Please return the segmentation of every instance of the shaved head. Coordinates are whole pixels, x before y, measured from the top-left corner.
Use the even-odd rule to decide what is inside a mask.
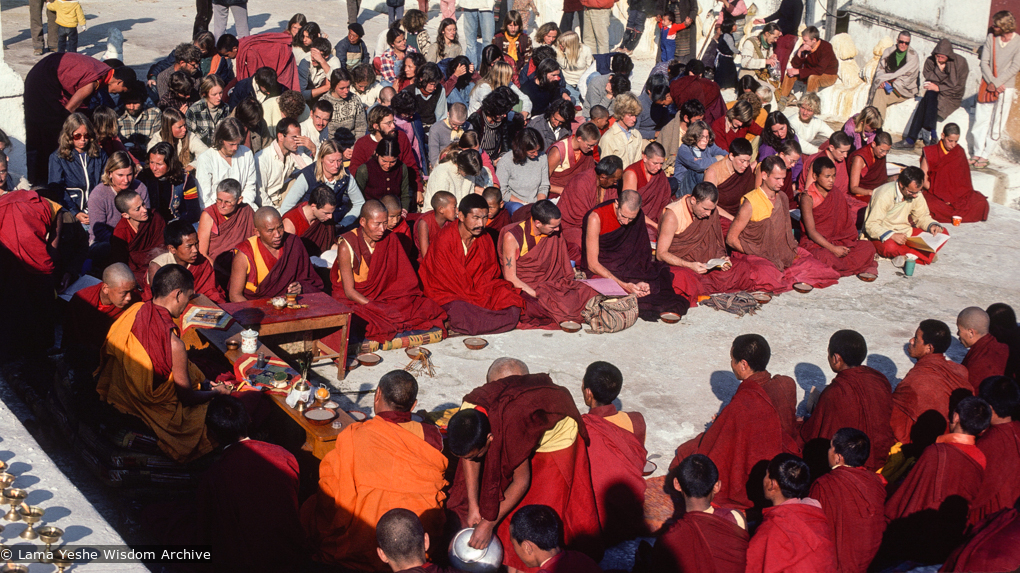
[[[641,208],[642,202],[642,197],[637,191],[628,189],[629,190],[623,190],[618,196],[618,200],[620,205],[632,210],[637,210]]]
[[[424,563],[426,559],[425,532],[422,523],[416,514],[408,509],[396,508],[388,511],[381,517],[376,526],[376,537],[378,546],[389,560],[402,569],[404,564]]]
[[[133,273],[127,264],[118,262],[112,264],[105,269],[102,276],[103,282],[111,287],[124,286],[134,288],[136,285],[136,279]]]
[[[255,212],[254,219],[254,223],[255,227],[264,230],[266,226],[272,222],[282,222],[282,218],[278,210],[273,207],[266,206],[260,208]]]
[[[384,195],[380,200],[383,205],[386,209],[389,214],[398,214],[402,212],[402,208],[396,196],[392,195]]]
[[[486,381],[490,382],[502,379],[511,376],[524,376],[530,373],[527,365],[523,361],[513,358],[507,357],[503,357],[495,360],[490,366],[486,375]]]
[[[976,331],[976,333],[982,336],[988,333],[990,321],[989,315],[982,309],[978,307],[969,307],[961,311],[957,319],[957,324],[959,328],[971,329]]]
[[[447,206],[457,204],[457,199],[453,194],[447,191],[439,191],[431,198],[430,204],[434,211],[438,211]]]
[[[383,214],[384,216],[388,216],[388,211],[382,202],[375,200],[367,200],[361,209],[359,218],[370,220],[378,214]]]

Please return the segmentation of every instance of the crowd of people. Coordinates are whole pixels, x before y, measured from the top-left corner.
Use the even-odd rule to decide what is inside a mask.
[[[874,281],[882,257],[899,266],[934,263],[948,225],[986,221],[989,201],[971,185],[970,168],[985,168],[996,144],[991,110],[1020,69],[1020,44],[1010,12],[995,13],[983,55],[973,158],[967,158],[959,125],[945,120],[961,105],[968,65],[944,39],[922,63],[906,30],[883,55],[865,107],[834,131],[820,117],[820,91],[836,83],[838,60],[815,26],[801,29],[801,0],[786,0],[748,37],[735,36],[746,13],[743,0],[724,0],[712,46],[700,60],[695,44],[696,1],[673,2],[657,15],[661,60],[642,84],[633,76],[632,54],[655,7],[632,4],[622,44],[611,52],[607,36],[610,7],[593,0],[564,5],[564,20],[532,28],[535,4],[517,1],[493,14],[491,2],[444,3],[435,36],[426,31],[427,11],[388,2],[390,26],[370,48],[355,4],[346,35],[333,45],[318,24],[297,13],[282,31],[247,35],[245,2],[213,0],[209,14],[200,11],[192,41],[179,44],[141,79],[125,64],[64,51],[42,57],[25,78],[27,190],[6,172],[0,183],[0,285],[18,329],[0,332],[4,352],[36,355],[52,348],[58,331],[65,356],[84,372],[95,372],[100,400],[144,420],[168,458],[183,464],[236,443],[206,476],[201,504],[210,534],[266,521],[225,477],[257,465],[273,485],[273,544],[232,537],[230,558],[258,570],[273,562],[285,569],[303,558],[356,570],[433,571],[453,525],[474,526],[469,545],[481,549],[499,535],[508,567],[522,570],[595,571],[604,546],[650,533],[644,529],[644,419],[615,409],[623,374],[607,362],[589,366],[582,390],[591,412],[581,416],[567,391],[515,359],[498,360],[441,432],[412,418],[418,383],[403,371],[384,375],[375,396],[375,418],[344,431],[319,470],[320,490],[297,510],[297,465],[284,449],[248,439],[248,425],[260,421],[257,392],[228,397],[234,387],[190,362],[179,332],[181,315],[197,295],[215,304],[325,291],[351,311],[353,345],[433,331],[474,335],[587,322],[600,333],[685,312],[716,293],[821,289],[849,276]],[[943,357],[952,337],[944,322],[923,321],[908,346],[918,364],[894,390],[883,374],[862,365],[868,348],[856,331],[838,331],[829,342],[828,361],[837,375],[807,420],[797,420],[794,382],[768,373],[769,345],[755,334],[736,338],[730,356],[741,387],[705,433],[679,447],[667,483],[684,511],[636,561],[652,571],[700,570],[709,559],[719,571],[823,570],[864,571],[873,561],[964,562],[984,553],[963,541],[965,525],[980,539],[1014,534],[1018,431],[1016,316],[1005,306],[961,312],[957,336],[970,350],[962,366]],[[919,98],[918,109],[901,143],[882,128],[888,107]],[[885,161],[891,147],[913,148],[925,142],[919,162],[896,171]],[[97,284],[77,291],[62,314],[53,296],[86,275]],[[228,9],[237,20],[237,36],[224,33]],[[448,454],[458,465],[448,484]]]

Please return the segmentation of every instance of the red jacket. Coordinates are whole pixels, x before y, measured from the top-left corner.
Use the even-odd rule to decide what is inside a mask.
[[[835,55],[831,43],[820,39],[820,45],[812,52],[802,59],[799,50],[794,56],[791,61],[791,66],[799,70],[799,77],[806,81],[807,77],[811,76],[826,75],[834,75],[838,73],[838,60]]]
[[[581,0],[581,4],[586,8],[591,9],[611,9],[616,1],[614,0]]]

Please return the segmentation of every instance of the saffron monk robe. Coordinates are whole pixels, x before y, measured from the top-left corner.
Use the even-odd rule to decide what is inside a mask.
[[[935,444],[928,446],[910,471],[886,502],[885,511],[888,527],[880,554],[889,559],[908,559],[925,564],[942,563],[951,551],[961,543],[970,507],[979,494],[987,461],[985,455],[975,444],[976,437],[986,430],[990,424],[991,409],[985,401],[977,397],[969,396],[960,401],[953,412],[948,433],[938,437]]]
[[[340,238],[337,256],[330,274],[333,286],[332,293],[335,299],[351,309],[357,319],[352,321],[351,334],[354,340],[368,339],[378,342],[386,342],[407,331],[424,331],[442,327],[447,314],[434,301],[424,296],[419,286],[417,276],[396,234],[387,230],[388,212],[381,202],[369,199],[361,209],[358,228],[346,233]]]
[[[757,168],[753,160],[754,151],[750,142],[741,137],[733,140],[728,147],[729,154],[723,159],[714,163],[705,170],[704,181],[715,185],[718,192],[719,223],[724,237],[727,233],[730,225],[739,213],[742,198],[748,193],[755,189],[756,172]]]
[[[840,428],[855,428],[863,432],[869,439],[870,456],[859,465],[872,472],[882,468],[896,439],[890,424],[892,408],[892,388],[888,379],[880,372],[863,364],[867,354],[867,345],[863,336],[854,330],[839,330],[829,338],[827,353],[828,364],[836,376],[819,395],[816,404],[801,427],[799,434],[802,444],[818,438],[830,440]]]
[[[982,381],[989,377],[1004,375],[1009,357],[1009,347],[1005,344],[998,341],[989,333],[990,318],[986,311],[978,307],[969,307],[961,311],[957,319],[957,336],[968,351],[961,363],[967,369],[970,382],[976,394]]]
[[[431,245],[435,243],[439,235],[440,230],[448,223],[457,221],[457,201],[455,196],[447,191],[438,191],[431,199],[432,210],[421,215],[414,226],[414,242],[419,254],[418,263],[422,263]]]
[[[384,513],[376,525],[377,554],[393,573],[456,573],[455,569],[443,567],[428,562],[426,553],[431,545],[432,539],[425,531],[421,521],[414,512],[401,508],[395,508]]]
[[[759,257],[748,257],[736,252],[731,257],[727,253],[720,222],[722,218],[718,209],[718,194],[715,184],[703,182],[695,186],[691,193],[666,206],[660,219],[659,235],[655,255],[658,260],[669,265],[673,276],[673,290],[684,296],[693,308],[700,297],[716,293],[765,290],[772,291],[781,288],[781,282],[768,282],[776,276],[772,263]],[[725,261],[719,268],[707,269],[707,263],[714,259]]]
[[[727,236],[727,244],[734,250],[750,257],[758,257],[768,260],[774,267],[774,276],[769,280],[782,286],[774,292],[786,292],[800,281],[818,289],[838,283],[839,273],[812,256],[808,250],[798,247],[793,237],[789,213],[789,205],[785,194],[779,193],[788,171],[781,157],[773,155],[766,158],[762,163],[763,182],[761,187],[745,196],[738,215],[730,227]]]
[[[645,214],[644,221],[648,229],[649,240],[653,242],[657,240],[660,217],[664,208],[671,201],[672,193],[668,180],[662,169],[665,159],[665,150],[662,145],[656,142],[651,142],[645,148],[642,155],[642,160],[631,165],[623,172],[622,189],[636,191],[642,198],[642,207]]]
[[[749,538],[744,515],[741,511],[717,506],[713,501],[722,488],[718,468],[709,457],[702,454],[691,454],[668,472],[667,480],[683,497],[685,511],[658,537],[653,548],[648,551],[645,566],[634,569],[654,573],[699,573],[705,571],[716,573],[745,573]],[[639,548],[639,561],[643,553]]]
[[[939,570],[945,572],[968,571],[1016,571],[1020,566],[1020,510],[1015,506],[991,515],[972,529],[968,541],[953,552]],[[1020,501],[1015,505],[1020,506]]]
[[[568,390],[553,383],[547,374],[530,375],[524,362],[510,358],[499,358],[489,367],[485,384],[465,396],[461,409],[450,421],[447,434],[450,451],[460,459],[446,507],[462,527],[475,527],[469,545],[476,548],[486,548],[494,534],[498,536],[504,547],[512,547],[509,526],[514,510],[530,504],[541,504],[551,506],[563,520],[563,539],[568,549],[581,550],[597,561],[602,556],[599,540],[602,532],[592,485],[587,446],[589,440],[587,430]],[[504,551],[504,564],[509,567],[531,571],[513,551]]]
[[[647,454],[645,447],[646,422],[640,413],[618,411],[613,404],[622,389],[623,375],[617,367],[607,362],[597,361],[587,366],[582,383],[582,394],[589,411],[582,416],[590,438],[588,452],[592,468],[592,483],[607,546],[648,533],[644,524],[643,513],[646,485],[643,475]]]
[[[416,271],[418,262],[418,251],[415,244],[413,227],[408,222],[408,218],[396,197],[392,195],[386,195],[380,200],[387,211],[387,221],[386,228],[397,237],[407,257]]]
[[[551,145],[546,152],[549,164],[550,197],[559,196],[572,179],[581,173],[593,170],[595,166],[594,153],[602,134],[593,122],[587,122],[578,126],[574,135],[570,136]]]
[[[147,284],[147,274],[150,262],[163,252],[165,222],[159,214],[145,206],[141,195],[133,191],[125,191],[118,194],[115,200],[116,207],[123,216],[114,229],[110,242],[110,261],[126,263],[132,271],[138,284]]]
[[[863,273],[877,275],[878,265],[875,259],[876,250],[871,242],[859,239],[855,216],[846,195],[834,189],[835,167],[826,156],[815,160],[811,166],[815,179],[799,197],[802,233],[799,246],[843,276],[859,275]]]
[[[1020,499],[1020,482],[1015,478],[1020,472],[1020,420],[1015,420],[1014,416],[1020,403],[1020,385],[1010,377],[998,376],[984,380],[980,387],[979,394],[991,407],[990,428],[977,440],[976,445],[992,463],[986,467],[983,481],[978,496],[971,505],[970,523],[975,524],[997,511],[1010,507],[1015,500]]]
[[[828,453],[828,464],[832,469],[815,480],[810,489],[810,497],[817,500],[821,505],[833,533],[838,573],[865,573],[879,549],[886,526],[884,511],[886,492],[886,481],[878,474],[863,467],[874,453],[867,435],[860,430],[845,426],[834,433]]]
[[[221,181],[217,186],[215,204],[207,206],[200,215],[198,229],[199,253],[212,263],[217,274],[217,280],[223,289],[227,289],[232,268],[233,250],[241,243],[256,234],[254,219],[254,211],[251,206],[244,203],[241,197],[242,188],[238,180],[229,178]]]
[[[283,216],[284,231],[300,238],[306,250],[310,256],[318,256],[334,247],[336,240],[336,233],[333,221],[333,214],[337,207],[337,197],[327,185],[319,185],[311,191],[308,201],[300,203]]]
[[[154,258],[149,264],[147,280],[145,284],[144,300],[151,300],[151,290],[150,286],[152,278],[157,271],[167,264],[178,264],[189,270],[194,278],[196,294],[204,295],[217,304],[227,302],[224,293],[216,283],[214,270],[211,263],[200,254],[198,248],[198,235],[194,228],[191,224],[181,220],[177,220],[168,224],[163,232],[165,245],[167,252]]]
[[[95,371],[99,358],[99,352],[114,321],[138,298],[137,285],[134,275],[125,263],[113,263],[104,270],[101,283],[77,291],[72,297],[65,311],[63,333],[61,343],[63,351],[71,364],[90,374]]]
[[[924,187],[924,197],[933,218],[939,222],[952,223],[954,216],[959,216],[963,223],[987,221],[989,209],[988,198],[973,188],[969,165],[965,151],[959,144],[961,134],[959,126],[954,123],[944,125],[941,141],[923,148],[920,167],[926,176]]]
[[[438,428],[411,420],[411,412],[417,403],[418,385],[413,376],[403,370],[393,370],[382,377],[374,397],[375,417],[346,427],[337,437],[336,447],[324,456],[320,465],[318,491],[304,503],[301,509],[301,520],[306,535],[314,548],[313,559],[324,564],[365,571],[381,571],[386,569],[376,549],[376,524],[390,509],[403,508],[417,514],[429,537],[441,540],[445,522],[443,503],[445,497],[447,459],[442,452],[443,444]]]
[[[602,573],[602,569],[592,558],[578,551],[563,548],[561,543],[563,525],[555,510],[547,505],[532,504],[522,507],[512,516],[510,528],[514,552],[532,571],[537,568],[539,573]]]
[[[624,190],[617,199],[600,204],[586,216],[583,229],[584,234],[583,255],[577,266],[590,277],[601,277],[613,280],[626,292],[637,296],[639,317],[647,321],[657,321],[662,313],[670,312],[683,316],[691,306],[684,297],[675,293],[672,286],[672,275],[668,265],[654,259],[646,231],[641,204],[641,197],[636,191]]]
[[[313,269],[307,252],[299,239],[294,234],[285,233],[280,213],[274,207],[262,207],[255,214],[256,235],[247,239],[237,246],[232,265],[229,294],[230,302],[241,302],[248,300],[321,291],[323,287],[322,281]]]
[[[507,226],[502,229],[498,245],[504,278],[520,290],[525,303],[519,327],[524,328],[556,328],[559,323],[566,321],[583,322],[581,314],[589,300],[599,294],[584,283],[577,281],[567,253],[566,243],[560,233],[560,212],[556,205],[548,200],[540,200],[531,206],[528,219],[520,223]]]
[[[919,250],[907,244],[908,238],[927,232],[936,235],[945,233],[945,229],[931,217],[927,204],[921,196],[924,174],[918,167],[908,166],[900,173],[897,180],[886,184],[875,190],[866,210],[861,238],[871,240],[880,256],[894,259],[894,265],[902,265],[903,258],[907,255],[915,255],[917,264],[925,265],[936,261],[937,254],[928,250]]]
[[[616,198],[618,193],[617,187],[623,176],[623,163],[619,157],[611,155],[600,159],[593,170],[580,172],[565,185],[556,206],[561,210],[561,234],[568,244],[568,254],[572,261],[579,262],[582,258],[582,246],[584,239],[582,228],[587,215],[591,210],[605,202]]]
[[[791,378],[784,376],[772,376],[766,369],[772,353],[766,340],[758,334],[746,334],[735,337],[730,353],[732,371],[741,383],[730,402],[725,406],[706,431],[678,447],[669,469],[677,467],[681,460],[697,452],[711,458],[724,473],[717,499],[722,505],[745,510],[765,502],[757,483],[762,474],[752,475],[752,470],[758,464],[771,459],[780,453],[801,453],[796,437],[796,384]],[[749,490],[756,493],[754,500],[748,494]]]
[[[889,181],[886,158],[892,146],[891,136],[887,132],[879,131],[871,143],[852,153],[846,160],[849,171],[849,197],[854,199],[852,209],[855,211],[869,203],[873,191]]]
[[[511,283],[501,278],[494,245],[485,231],[488,207],[482,195],[468,194],[460,203],[457,223],[444,226],[425,256],[420,272],[425,294],[441,306],[448,313],[451,330],[472,335],[505,332],[515,329],[524,303]]]

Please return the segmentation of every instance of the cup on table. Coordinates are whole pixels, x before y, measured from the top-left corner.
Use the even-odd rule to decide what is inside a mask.
[[[953,226],[960,226],[962,222],[962,217],[960,216],[953,216],[952,218],[952,222]]]
[[[297,294],[290,294],[290,293],[286,295],[286,297],[288,305],[293,305],[297,303]]]
[[[905,258],[906,259],[904,265],[903,269],[906,276],[912,276],[915,269],[917,256],[912,254],[908,254]]]
[[[253,354],[256,352],[258,344],[258,332],[251,329],[246,329],[241,332],[241,352],[245,354]]]

